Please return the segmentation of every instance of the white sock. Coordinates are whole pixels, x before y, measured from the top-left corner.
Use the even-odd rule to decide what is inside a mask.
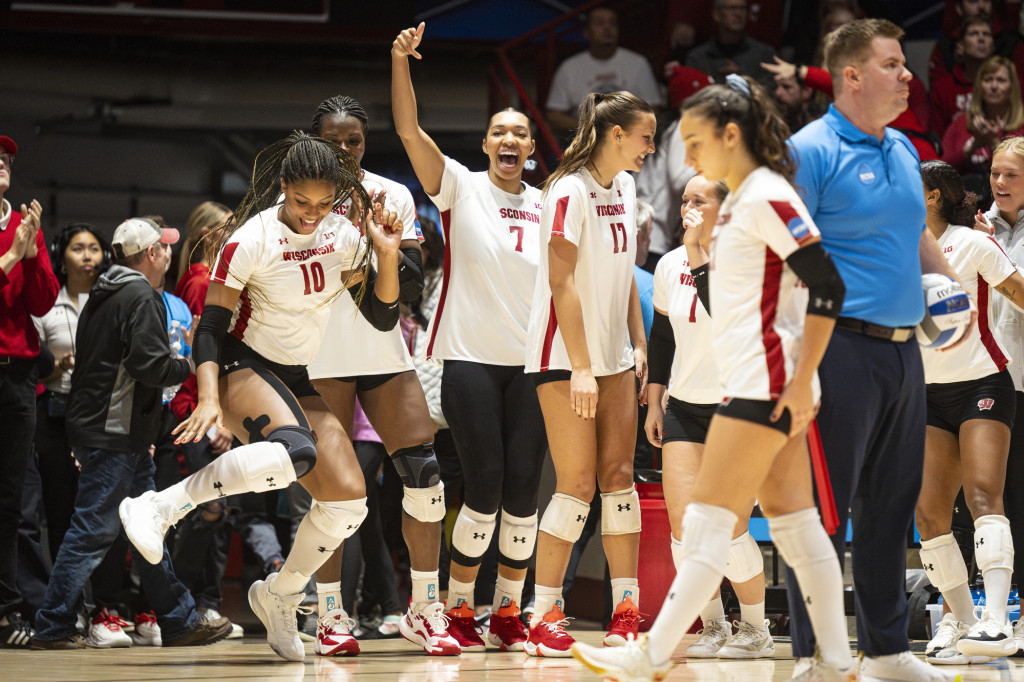
[[[458,609],[464,605],[471,610],[475,610],[475,601],[474,597],[475,583],[463,583],[450,577],[448,595],[446,602],[446,611],[450,611]]]
[[[763,628],[765,619],[765,602],[763,600],[755,604],[746,604],[740,603],[741,620],[747,623],[755,626],[759,628]]]
[[[339,582],[327,583],[318,582],[316,586],[317,592],[319,612],[320,617],[326,616],[330,611],[343,610],[341,594],[341,583]]]
[[[1003,515],[986,515],[975,519],[975,557],[983,576],[986,599],[985,613],[988,619],[1003,623],[1006,619],[1006,610],[1011,580],[1014,555],[1014,547],[1008,519]]]
[[[514,580],[503,576],[499,573],[495,586],[495,591],[492,606],[492,613],[497,614],[499,609],[515,605],[515,609],[519,610],[525,583],[525,579],[521,580]]]
[[[970,626],[977,622],[973,600],[967,580],[967,567],[960,549],[951,532],[931,539],[922,539],[920,557],[926,573],[934,586],[940,590],[944,601],[949,606],[954,618]]]
[[[419,605],[427,605],[438,601],[438,570],[422,572],[411,570],[412,596],[412,602],[414,606]]]
[[[682,544],[685,555],[660,612],[648,636],[648,653],[653,664],[658,665],[667,661],[685,634],[686,628],[694,621],[706,598],[720,584],[727,562],[733,529],[739,517],[727,508],[694,502],[687,506],[683,522]]]
[[[639,609],[639,587],[637,578],[614,578],[610,581],[613,594],[613,609],[625,601],[627,597],[631,600],[634,605]]]
[[[1011,584],[1012,570],[1004,568],[991,568],[983,573],[983,581],[985,589],[986,601],[985,611],[988,618],[1001,622],[1007,619],[1007,603]]]
[[[327,535],[311,520],[308,512],[299,524],[291,549],[281,570],[269,589],[276,594],[283,596],[297,593],[303,590],[310,578],[339,547],[342,541],[338,538]]]
[[[722,621],[726,620],[723,601],[721,595],[717,595],[706,603],[700,612],[700,616],[702,623],[706,624],[718,620]]]
[[[534,627],[544,619],[542,618],[556,606],[564,613],[564,600],[562,594],[562,586],[548,587],[537,584],[535,587],[535,610],[533,615],[531,616],[530,627]]]
[[[844,607],[842,574],[834,548],[822,525],[816,508],[812,507],[769,519],[769,527],[774,543],[785,561],[793,569],[800,587],[822,659],[826,662],[841,669],[849,668],[852,656],[850,648]]]
[[[683,558],[682,544],[681,540],[677,539],[673,536],[671,536],[671,551],[674,567],[678,570]]]
[[[957,620],[965,623],[968,627],[976,623],[978,619],[976,615],[974,601],[968,583],[964,582],[955,587],[942,592],[943,600],[950,606],[950,611]]]

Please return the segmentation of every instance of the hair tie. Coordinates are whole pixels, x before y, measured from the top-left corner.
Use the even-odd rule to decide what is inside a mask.
[[[738,75],[734,74],[728,74],[725,79],[725,84],[734,91],[749,98],[752,98],[752,92],[750,84],[745,79]]]
[[[603,101],[605,95],[602,93],[595,93],[595,95],[594,102],[595,106]]]

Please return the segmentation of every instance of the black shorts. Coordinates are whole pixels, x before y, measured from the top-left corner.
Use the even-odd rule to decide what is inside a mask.
[[[987,419],[1005,423],[1012,431],[1016,406],[1016,399],[1014,383],[1006,370],[975,380],[927,385],[927,424],[950,432],[954,434],[959,434],[960,427],[965,421],[975,419]]]
[[[694,404],[679,400],[670,396],[662,427],[662,443],[682,442],[705,443],[711,419],[720,405],[717,404]]]
[[[528,373],[528,376],[536,386],[559,381],[570,381],[572,372],[568,370],[547,370],[547,371]]]
[[[220,354],[220,376],[225,376],[235,371],[245,368],[260,368],[268,370],[280,380],[296,398],[319,396],[309,378],[306,366],[300,365],[285,365],[268,360],[262,356],[242,341],[229,334],[223,337]]]
[[[395,377],[412,370],[406,370],[402,372],[369,375],[342,377],[336,377],[334,380],[347,383],[355,383],[357,393],[371,391],[383,385]]]
[[[774,429],[788,436],[791,425],[791,414],[787,408],[776,422],[772,422],[770,418],[776,402],[771,400],[756,400],[735,398],[727,399],[717,407],[717,413],[727,417],[740,419]]]

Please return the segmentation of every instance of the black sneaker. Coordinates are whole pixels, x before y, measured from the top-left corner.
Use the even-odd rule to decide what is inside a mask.
[[[173,639],[169,639],[165,636],[162,641],[163,647],[190,646],[201,646],[211,644],[224,639],[232,631],[231,622],[225,617],[212,620],[200,619],[198,623],[194,629]]]
[[[32,640],[31,647],[34,650],[62,650],[83,649],[87,648],[87,643],[86,638],[82,635],[77,633],[66,637],[54,640],[42,640],[36,639]]]
[[[21,618],[20,613],[13,612],[8,614],[8,624],[0,627],[0,648],[21,649],[28,649],[35,634],[34,630],[28,622]]]

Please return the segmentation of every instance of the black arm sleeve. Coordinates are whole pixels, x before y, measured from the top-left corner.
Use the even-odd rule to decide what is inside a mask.
[[[419,248],[401,248],[404,257],[398,271],[400,290],[399,301],[407,303],[417,300],[421,296],[424,286],[424,278],[422,270],[422,257]]]
[[[219,363],[219,354],[221,342],[229,327],[232,316],[232,311],[224,307],[216,305],[205,305],[199,323],[197,324],[193,340],[193,359],[197,368],[206,362]]]
[[[711,315],[710,307],[709,288],[709,273],[710,267],[708,263],[696,268],[691,270],[691,275],[693,278],[698,297],[708,314]]]
[[[669,318],[665,315],[655,311],[650,337],[648,343],[648,354],[649,382],[667,386],[674,357],[675,349],[674,333]]]
[[[792,252],[786,262],[809,289],[809,300],[806,313],[836,319],[840,314],[845,296],[845,285],[831,258],[819,241]]]
[[[388,304],[381,301],[375,293],[376,272],[371,266],[368,270],[366,282],[366,289],[359,307],[361,314],[376,329],[383,332],[391,330],[396,324],[399,318],[399,301]],[[355,300],[359,287],[355,286],[348,288],[349,293]]]

